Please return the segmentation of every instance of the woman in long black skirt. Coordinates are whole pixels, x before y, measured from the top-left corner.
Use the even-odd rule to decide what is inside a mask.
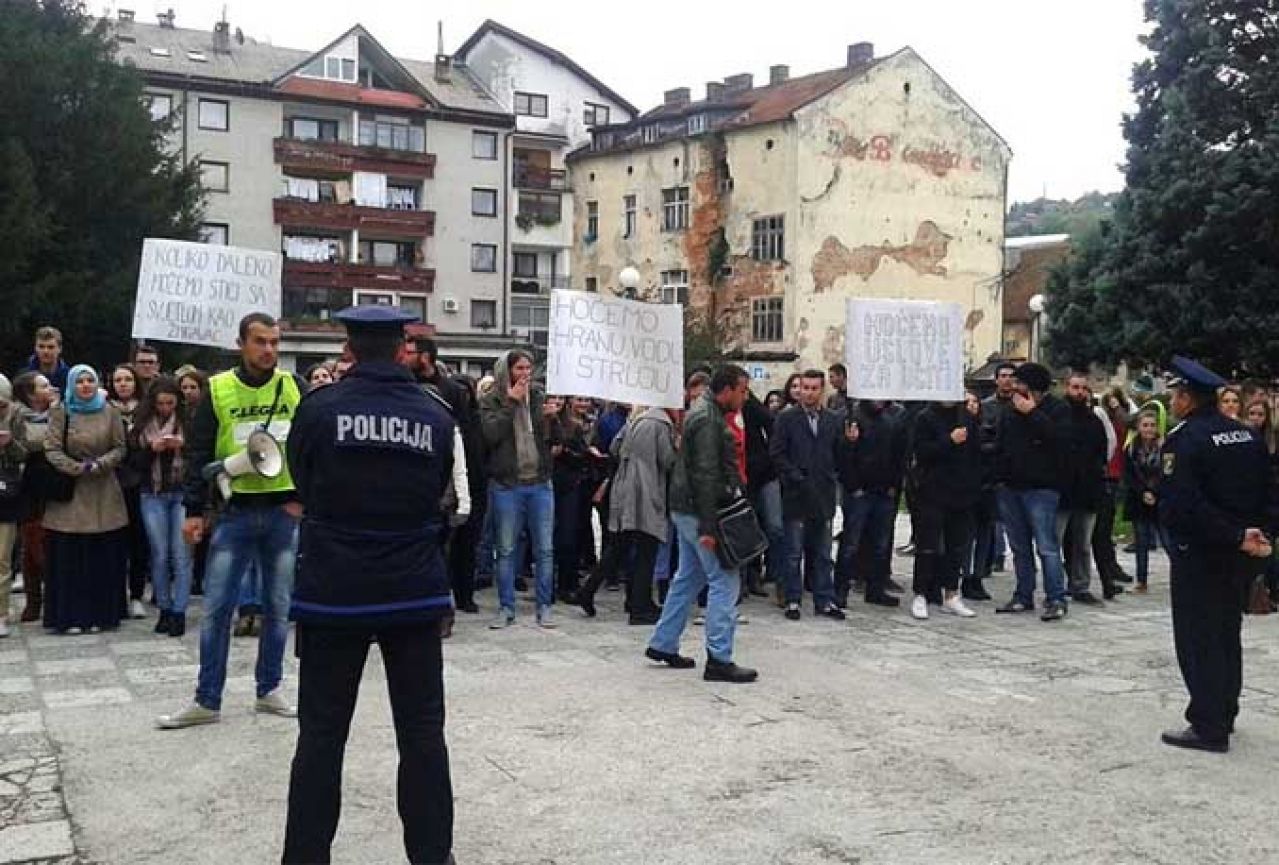
[[[47,532],[48,552],[44,625],[60,633],[74,634],[117,628],[127,609],[128,517],[124,499],[114,471],[126,456],[125,427],[117,409],[108,403],[95,370],[82,364],[71,369],[63,404],[51,410],[45,458],[58,471],[74,479],[74,493],[70,501],[47,501],[43,524]]]

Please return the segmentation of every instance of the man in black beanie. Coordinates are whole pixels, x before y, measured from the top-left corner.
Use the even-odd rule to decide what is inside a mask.
[[[1012,397],[1012,410],[1002,414],[997,435],[996,472],[999,508],[1014,559],[1016,586],[1014,597],[997,611],[1003,613],[1033,612],[1036,577],[1036,551],[1044,573],[1045,608],[1041,618],[1045,621],[1056,621],[1067,615],[1066,584],[1056,525],[1062,480],[1061,461],[1061,436],[1069,419],[1067,405],[1051,394],[1052,376],[1043,365],[1025,362],[1015,371],[1016,391]]]

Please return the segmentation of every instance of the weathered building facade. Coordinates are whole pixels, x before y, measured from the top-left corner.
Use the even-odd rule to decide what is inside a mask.
[[[1005,261],[1006,271],[1002,296],[1003,326],[1002,357],[1013,361],[1039,360],[1043,325],[1043,311],[1034,309],[1033,298],[1046,295],[1049,278],[1053,269],[1071,256],[1070,235],[1058,234],[1007,238],[1005,245]]]
[[[783,65],[771,68],[769,84],[754,88],[751,75],[738,75],[707,85],[706,98],[694,103],[687,87],[668,91],[663,105],[628,124],[595,128],[591,145],[569,155],[575,198],[574,257],[584,288],[614,291],[619,270],[634,265],[642,274],[641,296],[656,301],[688,303],[691,318],[705,316],[726,350],[748,363],[760,389],[776,387],[792,369],[828,365],[844,357],[845,302],[852,296],[958,301],[966,311],[965,357],[972,368],[1001,347],[1001,281],[1008,146],[911,48],[877,59],[868,43],[849,47],[847,62],[840,68],[792,79]]]

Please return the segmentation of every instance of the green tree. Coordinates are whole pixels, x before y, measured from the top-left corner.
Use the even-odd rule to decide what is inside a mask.
[[[4,314],[0,316],[0,361],[8,372],[25,360],[35,328],[48,323],[63,330],[68,359],[104,365],[127,356],[141,241],[146,236],[194,239],[203,201],[196,170],[164,151],[165,125],[153,122],[143,103],[143,83],[138,73],[114,60],[112,39],[104,22],[89,19],[81,3],[64,0],[0,0],[0,297],[4,297]]]
[[[1086,348],[1101,362],[1164,363],[1173,352],[1195,355],[1224,373],[1266,375],[1279,374],[1279,207],[1279,71],[1273,62],[1279,51],[1279,0],[1145,0],[1146,19],[1154,26],[1145,41],[1153,57],[1137,65],[1132,76],[1138,111],[1124,120],[1127,186],[1116,204],[1113,225],[1085,263],[1071,264],[1055,282],[1049,297],[1049,340],[1054,359],[1065,362]]]

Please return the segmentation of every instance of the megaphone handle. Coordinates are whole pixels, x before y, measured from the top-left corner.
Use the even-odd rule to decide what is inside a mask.
[[[218,488],[224,500],[229,502],[232,496],[232,489],[230,476],[224,472],[217,476],[217,482]]]

